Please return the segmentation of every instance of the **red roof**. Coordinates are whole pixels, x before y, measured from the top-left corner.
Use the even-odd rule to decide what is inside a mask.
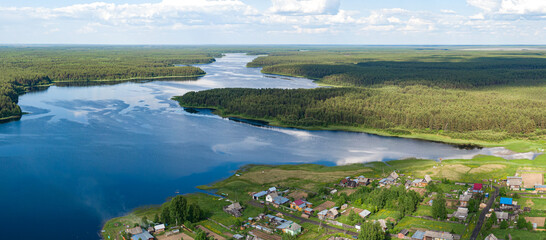
[[[473,190],[482,190],[483,185],[478,183],[475,183],[473,187]]]
[[[298,206],[304,203],[301,199],[294,201],[294,205],[295,204]]]
[[[344,184],[348,182],[349,181],[345,178],[341,180],[341,183]]]

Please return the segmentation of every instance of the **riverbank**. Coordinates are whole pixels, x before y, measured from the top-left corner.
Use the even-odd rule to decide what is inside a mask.
[[[247,218],[254,218],[264,211],[264,205],[252,200],[251,193],[255,193],[274,186],[292,201],[303,198],[312,203],[316,212],[303,222],[299,216],[300,212],[284,207],[276,208],[271,205],[266,205],[268,209],[284,214],[283,218],[299,223],[304,229],[297,239],[324,239],[341,234],[346,230],[357,232],[351,225],[353,221],[347,212],[340,210],[341,215],[336,218],[337,222],[343,223],[344,227],[330,225],[336,230],[321,228],[316,213],[320,211],[322,206],[340,206],[349,200],[347,209],[372,209],[372,204],[366,202],[366,197],[358,201],[359,191],[370,186],[377,186],[377,181],[395,171],[400,177],[399,182],[403,183],[407,180],[419,179],[428,174],[435,182],[436,188],[412,187],[416,191],[449,193],[454,190],[467,189],[459,183],[468,183],[471,187],[474,182],[482,183],[484,179],[502,180],[519,172],[546,172],[546,157],[543,155],[534,160],[515,160],[509,161],[498,157],[480,156],[470,160],[445,160],[440,163],[432,160],[411,159],[390,161],[386,164],[382,162],[329,167],[313,164],[289,165],[250,165],[242,167],[228,178],[208,185],[202,185],[197,188],[216,194],[194,193],[185,195],[189,203],[198,203],[200,207],[208,212],[208,218],[179,230],[190,236],[196,236],[192,228],[199,225],[227,239],[234,234],[248,235],[254,228],[246,226],[242,228],[234,227],[241,222],[245,223]],[[430,199],[426,193],[414,213],[405,216],[398,210],[383,207],[373,211],[366,219],[386,219],[394,224],[388,227],[388,233],[395,234],[402,229],[408,229],[412,232],[423,229],[452,232],[462,235],[464,240],[472,233],[473,227],[466,227],[465,222],[474,227],[479,213],[471,213],[464,222],[431,220],[431,208],[426,204]],[[130,226],[141,223],[142,218],[152,219],[162,211],[160,205],[136,210],[125,216],[107,221],[103,228],[103,238],[111,237]],[[366,187],[351,188],[338,186],[339,181],[348,176],[354,177],[363,176],[375,182]],[[244,207],[243,215],[237,219],[221,210],[232,202],[240,202]],[[515,229],[511,231],[513,236],[539,235],[541,233]],[[526,216],[545,216],[542,207],[535,207]],[[250,224],[261,224],[260,220],[253,220]],[[482,235],[486,236],[490,230],[482,230]],[[343,198],[339,193],[346,193],[345,200],[339,200]],[[265,195],[258,199],[264,202]],[[448,212],[455,212],[449,207]],[[372,196],[371,192],[364,196]],[[331,193],[335,188],[337,193]],[[498,227],[493,230],[498,233]],[[397,189],[393,185],[390,189]]]
[[[389,137],[394,137],[414,139],[449,144],[462,148],[503,147],[509,150],[520,153],[529,152],[535,152],[542,153],[546,148],[546,139],[542,140],[531,140],[513,139],[497,142],[474,140],[452,138],[448,136],[421,131],[414,129],[379,129],[348,126],[338,126],[334,125],[322,126],[301,126],[289,124],[284,124],[276,119],[270,118],[259,118],[238,114],[227,114],[216,106],[201,106],[187,105],[181,102],[179,96],[172,99],[178,101],[181,107],[199,109],[197,108],[212,109],[214,114],[224,118],[234,118],[260,122],[270,126],[286,128],[291,128],[315,131],[323,130],[326,131],[338,131],[357,132]]]

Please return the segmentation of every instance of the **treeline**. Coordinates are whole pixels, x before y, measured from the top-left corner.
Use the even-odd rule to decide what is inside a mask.
[[[546,59],[540,58],[480,58],[462,62],[447,62],[391,61],[387,62],[383,61],[362,62],[355,64],[281,64],[263,67],[263,72],[277,74],[308,77],[319,80],[323,83],[342,86],[367,86],[383,84],[394,85],[417,85],[438,86],[444,88],[468,88],[497,85],[516,84],[534,84],[546,82]]]
[[[180,65],[210,63],[215,61],[214,57],[220,57],[221,53],[214,51],[202,51],[194,48],[136,47],[93,47],[76,46],[72,47],[8,47],[0,48],[0,118],[20,116],[22,112],[17,104],[17,96],[23,92],[25,87],[31,87],[39,85],[48,85],[56,81],[65,81],[82,82],[98,80],[122,80],[134,78],[149,78],[175,76],[183,77],[205,75],[204,71],[197,67],[189,66],[176,66]]]
[[[370,48],[338,51],[326,50],[306,52],[275,52],[267,56],[257,58],[246,65],[250,67],[263,67],[262,72],[267,73],[306,77],[319,80],[327,84],[342,86],[350,86],[393,85],[404,86],[416,84],[446,88],[469,88],[496,85],[516,84],[521,85],[546,83],[546,55],[545,51],[527,52],[463,51],[459,50],[440,50],[436,49],[427,51],[411,49],[376,49]]]
[[[218,109],[220,115],[240,115],[250,118],[272,120],[286,126],[303,127],[319,127],[344,126],[381,129],[394,134],[408,134],[415,131],[441,134],[459,138],[499,141],[515,136],[533,136],[546,134],[546,122],[545,99],[540,100],[514,96],[506,96],[494,92],[480,91],[469,91],[434,88],[423,86],[409,86],[405,87],[389,87],[369,89],[359,88],[338,88],[298,89],[215,89],[197,92],[191,92],[176,98],[183,107],[210,107]]]

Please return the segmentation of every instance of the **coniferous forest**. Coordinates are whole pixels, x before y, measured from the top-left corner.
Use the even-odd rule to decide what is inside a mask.
[[[225,116],[237,116],[268,121],[274,125],[298,127],[313,129],[335,129],[374,132],[390,135],[433,134],[454,138],[497,142],[510,139],[531,139],[543,141],[546,135],[546,52],[500,52],[455,50],[451,51],[439,50],[430,51],[414,50],[393,51],[381,50],[279,52],[263,57],[256,58],[248,67],[263,67],[262,72],[283,75],[308,77],[314,79],[319,83],[334,86],[330,88],[285,90],[279,89],[217,89],[187,94],[177,99],[182,106],[215,108],[218,114]]]
[[[17,117],[21,115],[21,110],[17,104],[19,95],[25,92],[26,88],[41,85],[48,85],[55,82],[89,82],[105,80],[112,80],[117,81],[144,78],[200,76],[206,74],[201,68],[189,66],[176,66],[178,65],[197,64],[213,62],[215,57],[221,57],[220,53],[210,51],[196,50],[191,48],[165,47],[118,47],[114,46],[96,47],[84,46],[46,47],[0,47],[0,118]]]

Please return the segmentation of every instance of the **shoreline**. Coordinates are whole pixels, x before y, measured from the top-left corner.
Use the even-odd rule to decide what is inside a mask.
[[[362,133],[385,137],[393,137],[411,139],[446,144],[454,146],[463,149],[476,149],[498,147],[503,147],[517,153],[524,153],[528,152],[541,153],[538,149],[532,149],[532,146],[518,146],[521,144],[531,145],[536,144],[541,145],[539,143],[518,139],[512,139],[501,142],[490,142],[475,140],[454,139],[447,136],[425,133],[414,133],[409,130],[403,130],[411,132],[408,134],[396,134],[390,133],[386,130],[370,128],[366,128],[347,126],[329,126],[325,127],[317,126],[308,127],[282,124],[273,119],[247,117],[243,115],[229,114],[224,114],[214,106],[197,106],[183,105],[179,103],[180,106],[185,109],[191,109],[195,110],[202,109],[209,109],[214,115],[231,120],[245,123],[253,125],[252,122],[259,122],[266,126],[296,129],[312,131],[340,131],[347,132]],[[176,97],[171,98],[176,101]]]
[[[96,83],[100,84],[117,83],[121,83],[142,80],[148,80],[153,81],[165,79],[167,80],[172,79],[181,78],[179,79],[186,78],[188,79],[193,78],[197,78],[202,77],[206,75],[206,74],[183,76],[169,76],[147,77],[139,77],[119,79],[113,79],[111,80],[107,79],[85,80],[86,81],[80,80],[52,81],[50,84],[46,84],[29,86],[24,86],[25,90],[24,92],[18,95],[18,97],[33,91],[32,88],[43,88],[47,89],[48,87],[55,86],[58,84],[68,83],[83,84],[91,84]],[[13,121],[17,121],[21,119],[23,115],[28,114],[23,112],[19,115],[8,116],[0,118],[0,124],[7,123]]]

